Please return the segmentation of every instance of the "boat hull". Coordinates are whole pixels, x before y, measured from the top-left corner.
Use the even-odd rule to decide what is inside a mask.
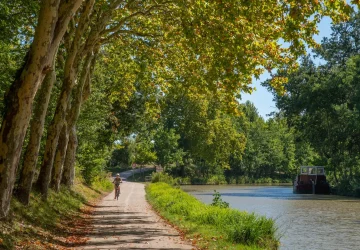
[[[294,183],[293,189],[293,193],[300,194],[312,194],[313,192],[313,188],[312,184],[300,184]],[[315,187],[315,194],[330,194],[330,187],[328,183],[322,183],[320,184],[316,184]]]

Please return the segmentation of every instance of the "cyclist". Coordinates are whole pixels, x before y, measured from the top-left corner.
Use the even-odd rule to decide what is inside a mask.
[[[116,199],[116,192],[117,188],[119,191],[119,195],[120,193],[120,184],[122,181],[120,177],[120,174],[116,174],[116,176],[113,181],[115,188],[115,195],[114,199]]]

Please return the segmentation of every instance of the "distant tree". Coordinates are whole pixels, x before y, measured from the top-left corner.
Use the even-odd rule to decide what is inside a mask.
[[[154,150],[154,145],[151,141],[147,140],[141,140],[143,141],[136,142],[135,153],[135,157],[134,162],[140,165],[141,166],[143,166],[147,164],[151,164],[155,162],[157,159],[156,153]]]
[[[176,134],[174,129],[167,130],[160,127],[157,131],[154,137],[154,147],[157,157],[157,163],[166,169],[170,164],[181,165],[183,164],[183,158],[184,154],[183,149],[179,148],[178,140],[180,139],[180,135]]]
[[[308,57],[304,58],[298,71],[289,75],[289,81],[286,87],[285,96],[275,95],[276,105],[287,118],[288,124],[295,129],[302,148],[296,152],[299,158],[299,162],[304,161],[326,166],[327,171],[331,171],[331,176],[337,184],[345,183],[348,187],[360,181],[360,167],[358,157],[360,150],[359,124],[360,114],[360,90],[358,82],[360,75],[360,57],[352,56],[357,50],[358,33],[356,29],[358,22],[358,14],[349,23],[335,26],[331,37],[324,40],[319,55],[323,56],[327,61],[324,65],[316,66]],[[308,153],[301,159],[298,154],[305,149]]]
[[[296,162],[295,153],[296,149],[293,130],[288,128],[285,118],[278,117],[270,119],[266,121],[259,115],[254,105],[250,102],[246,102],[243,107],[244,116],[239,119],[245,119],[245,124],[243,121],[239,129],[244,131],[246,140],[246,143],[244,152],[240,158],[234,158],[231,162],[231,172],[238,175],[244,175],[251,178],[256,178],[269,177],[274,178],[278,177],[280,173],[284,176],[289,176],[296,171]]]

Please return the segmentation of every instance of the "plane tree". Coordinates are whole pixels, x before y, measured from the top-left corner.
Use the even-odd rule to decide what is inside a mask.
[[[87,62],[104,45],[127,36],[138,39],[145,36],[144,42],[153,41],[158,48],[167,65],[162,72],[173,75],[175,80],[186,79],[186,84],[192,84],[201,88],[217,88],[220,84],[230,96],[241,91],[250,91],[249,84],[253,75],[258,76],[265,70],[280,69],[287,65],[295,66],[297,57],[305,51],[305,44],[315,46],[312,35],[316,33],[316,25],[323,15],[331,16],[336,22],[346,18],[351,9],[344,1],[284,1],[229,1],[225,2],[211,1],[158,1],[114,0],[110,1],[78,0],[67,1],[49,0],[40,3],[34,36],[29,39],[31,43],[23,64],[4,98],[4,112],[0,133],[0,217],[6,216],[8,212],[14,184],[25,136],[32,113],[34,99],[46,76],[53,68],[54,59],[62,45],[65,47],[65,59],[63,85],[53,120],[47,132],[47,140],[41,169],[39,185],[45,199],[50,183],[54,159],[61,131],[64,130],[65,137],[72,130],[64,127],[72,91],[76,80],[81,74],[83,68],[89,68]],[[286,79],[282,77],[275,77],[272,85],[280,91]],[[281,39],[291,45],[287,47],[281,47]],[[171,80],[166,79],[165,84],[172,84]],[[84,79],[92,79],[89,75]],[[77,91],[79,97],[82,91]],[[121,49],[127,49],[125,45]]]

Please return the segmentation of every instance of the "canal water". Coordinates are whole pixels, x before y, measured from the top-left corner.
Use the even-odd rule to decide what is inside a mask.
[[[274,218],[279,229],[278,232],[281,237],[280,239],[281,245],[280,249],[284,250],[293,249],[335,250],[352,249],[360,249],[360,199],[330,195],[292,194],[292,186],[182,186],[183,190],[191,194],[203,202],[209,205],[212,201],[215,188],[221,195],[223,200],[229,203],[231,208],[252,212],[269,217]]]

